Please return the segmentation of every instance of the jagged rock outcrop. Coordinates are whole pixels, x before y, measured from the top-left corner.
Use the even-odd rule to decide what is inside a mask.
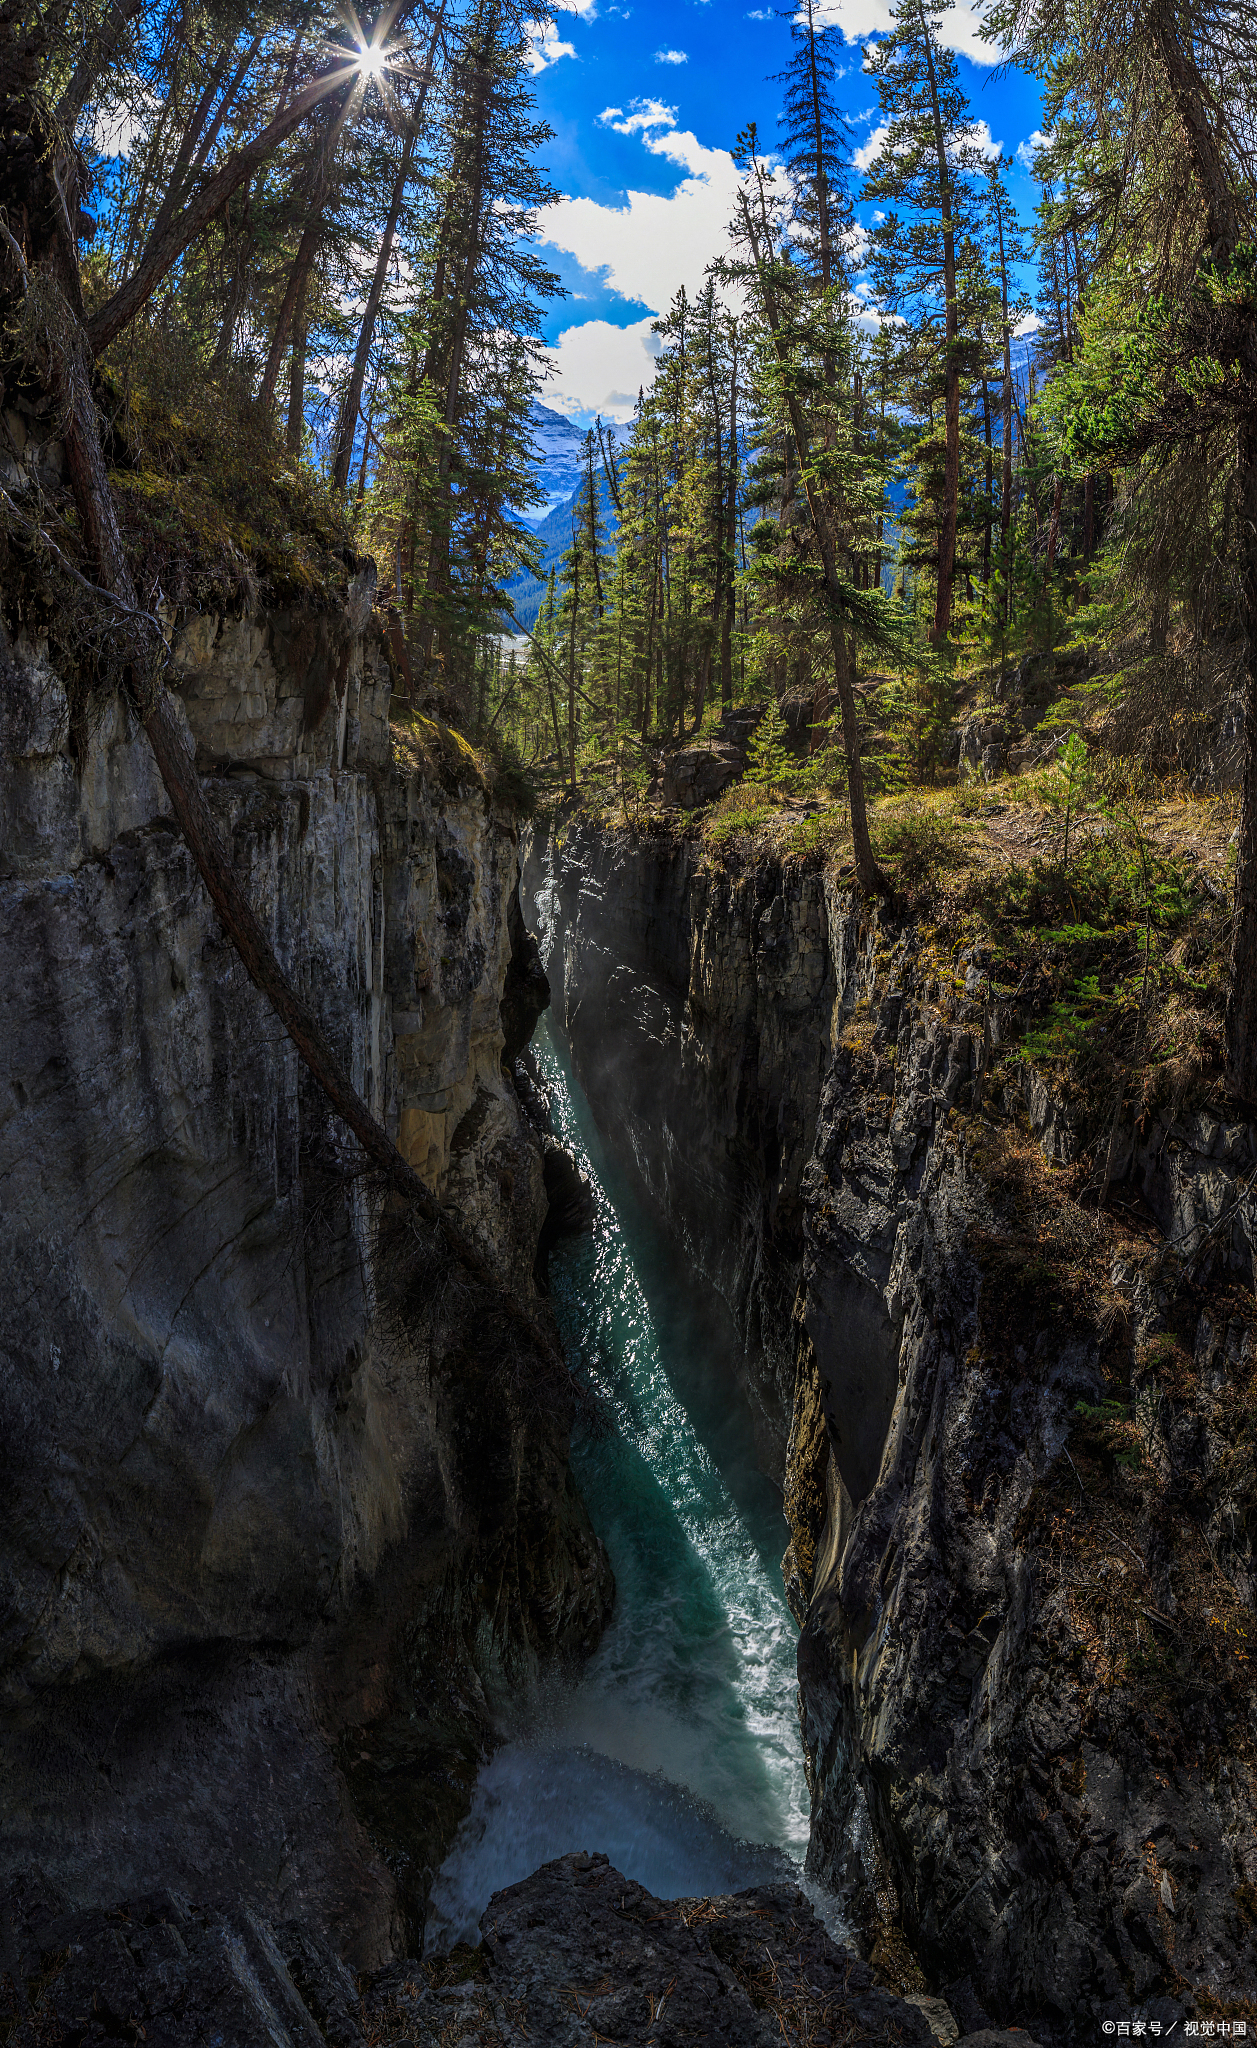
[[[118,696],[77,719],[44,651],[18,633],[0,638],[0,1007],[7,1059],[0,1101],[0,1752],[0,1866],[35,1862],[82,1908],[168,1886],[330,1931],[353,1962],[377,1964],[418,1936],[434,1863],[465,1806],[495,1697],[594,1641],[610,1604],[610,1573],[567,1469],[567,1384],[372,1180],[220,931],[137,724]],[[502,1068],[502,999],[517,946],[517,819],[492,798],[462,743],[421,719],[390,743],[387,665],[367,623],[371,589],[359,578],[338,606],[251,620],[194,618],[176,632],[171,663],[215,816],[277,951],[375,1115],[471,1231],[506,1287],[526,1296],[546,1207],[543,1154]]]
[[[572,820],[528,865],[552,975],[563,961],[565,1017],[577,1065],[605,1131],[742,1320],[766,1412],[788,1423],[786,1583],[801,1624],[799,1692],[814,1811],[809,1870],[837,1890],[891,1977],[896,1927],[966,2029],[1016,2021],[1052,2043],[1092,2040],[1098,2022],[1251,2011],[1257,1995],[1257,1796],[1252,1543],[1257,1497],[1250,1445],[1257,1376],[1252,1329],[1252,1132],[1198,1115],[1123,1134],[1113,1156],[1168,1235],[1101,1222],[1059,1192],[1034,1133],[1058,1156],[1068,1114],[1006,1048],[1018,1032],[1015,1012],[993,1000],[983,957],[940,955],[926,931],[886,925],[818,873],[767,862],[735,874],[709,870],[686,838],[612,833]]]
[[[197,1911],[167,1890],[110,1913],[71,1914],[37,1873],[26,1873],[0,1897],[0,1924],[6,1937],[0,2015],[11,2048],[36,2048],[54,2038],[89,2045],[116,2038],[142,2038],[153,2048],[316,2048],[362,2048],[385,2039],[396,2048],[429,2048],[458,2041],[468,2048],[592,2048],[599,2042],[658,2044],[658,2048],[816,2048],[854,2038],[875,2048],[934,2048],[935,2036],[921,2008],[877,1987],[867,1966],[831,1943],[802,1894],[790,1885],[769,1886],[730,1897],[662,1902],[612,1868],[605,1856],[575,1853],[492,1898],[482,1920],[483,1944],[430,1973],[410,1959],[357,1984],[328,1945],[293,1925],[270,1926],[254,1912]],[[966,2048],[1037,2048],[1025,2034],[972,2036]]]

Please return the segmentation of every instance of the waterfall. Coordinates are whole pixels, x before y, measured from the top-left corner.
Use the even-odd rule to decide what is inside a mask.
[[[470,1939],[492,1892],[569,1850],[597,1850],[659,1897],[720,1893],[787,1876],[798,1882],[809,1824],[797,1720],[795,1664],[797,1632],[782,1593],[779,1560],[787,1538],[778,1494],[756,1467],[751,1415],[738,1381],[739,1342],[725,1305],[681,1264],[606,1154],[557,1035],[543,1025],[535,1047],[557,1137],[573,1151],[593,1190],[597,1210],[592,1235],[562,1246],[551,1258],[551,1286],[565,1348],[594,1413],[576,1428],[572,1462],[595,1526],[609,1550],[617,1581],[616,1608],[602,1642],[575,1684],[545,1690],[480,1774],[472,1808],[434,1885],[427,1937],[433,1949]]]

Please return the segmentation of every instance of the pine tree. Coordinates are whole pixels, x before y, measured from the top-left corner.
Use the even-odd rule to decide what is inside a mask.
[[[800,7],[779,9],[780,18],[788,23],[793,49],[788,66],[774,78],[784,88],[781,120],[783,161],[793,194],[792,240],[824,291],[846,283],[845,245],[854,222],[847,178],[851,137],[850,126],[838,108],[835,95],[838,74],[836,52],[845,46],[842,31],[835,23],[820,18],[816,0],[801,0]]]
[[[793,765],[785,743],[788,728],[776,698],[770,701],[748,744],[748,763],[744,778],[750,783],[770,788],[782,788],[793,778]]]
[[[932,642],[941,647],[951,626],[960,482],[960,431],[962,340],[958,245],[977,225],[971,178],[982,158],[969,137],[973,122],[953,56],[939,41],[939,21],[954,0],[899,0],[890,36],[869,46],[868,65],[885,119],[885,136],[865,182],[865,197],[903,206],[906,215],[892,213],[873,232],[873,267],[882,303],[916,326],[923,343],[940,350],[943,391],[943,452]],[[941,311],[941,336],[935,326]]]
[[[862,770],[859,721],[852,681],[852,650],[857,633],[880,647],[900,643],[898,625],[881,594],[861,589],[853,571],[858,532],[867,515],[868,459],[860,444],[848,396],[852,349],[849,314],[842,295],[833,290],[814,293],[805,272],[786,253],[784,205],[772,172],[759,153],[753,127],[739,139],[739,158],[746,170],[734,238],[742,259],[730,268],[750,292],[758,324],[757,375],[761,405],[796,464],[802,519],[782,526],[778,548],[759,552],[760,571],[787,599],[812,614],[827,632],[842,723],[856,870],[861,887],[874,890],[882,881],[868,834]]]

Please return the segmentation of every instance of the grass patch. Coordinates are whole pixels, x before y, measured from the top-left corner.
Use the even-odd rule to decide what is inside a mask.
[[[962,808],[963,798],[950,804],[927,804],[917,798],[888,799],[878,806],[870,821],[870,835],[875,855],[899,890],[918,908],[936,902],[950,878],[968,868],[974,835],[971,813]]]

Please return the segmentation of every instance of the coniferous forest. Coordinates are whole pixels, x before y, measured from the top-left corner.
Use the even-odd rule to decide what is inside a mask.
[[[1136,772],[1200,783],[1219,724],[1244,722],[1255,628],[1251,26],[1243,8],[993,6],[983,28],[1005,62],[1031,68],[1045,93],[1035,218],[1016,217],[1001,161],[984,153],[934,6],[905,0],[867,59],[880,108],[880,148],[861,175],[833,87],[842,38],[806,5],[782,15],[781,132],[737,135],[742,184],[725,254],[658,321],[658,373],[627,430],[590,429],[583,487],[528,638],[515,633],[507,586],[537,563],[525,516],[539,500],[528,422],[545,367],[540,320],[558,285],[536,250],[540,211],[554,196],[530,82],[531,20],[503,5],[388,8],[360,21],[318,8],[242,14],[120,2],[104,8],[6,6],[6,263],[27,375],[48,377],[103,452],[74,463],[73,505],[4,509],[9,545],[41,552],[51,575],[107,582],[142,555],[145,609],[314,579],[319,548],[348,544],[375,557],[406,691],[442,686],[460,727],[542,784],[602,788],[630,805],[645,797],[658,753],[743,702],[774,705],[795,736],[789,771],[796,794],[842,811],[862,887],[878,884],[869,796],[934,784],[956,761],[957,713],[1006,702],[1011,677],[1066,650],[1088,682],[1053,720]],[[1245,751],[1226,1043],[1233,1086],[1257,1089],[1257,823]],[[854,221],[855,198],[879,202],[871,234]],[[852,298],[855,267],[875,281],[872,300]]]
[[[998,703],[1023,661],[1070,649],[1091,680],[1065,724],[1103,725],[1105,753],[1153,775],[1198,778],[1225,706],[1242,719],[1254,636],[1251,27],[1244,9],[992,7],[984,34],[1042,81],[1046,114],[1035,219],[1016,217],[1000,160],[985,156],[934,6],[906,0],[868,59],[881,113],[880,149],[861,177],[833,87],[841,36],[807,5],[782,17],[781,132],[737,136],[743,182],[726,252],[660,320],[658,373],[627,431],[599,424],[587,436],[586,481],[529,639],[520,640],[504,592],[534,561],[525,515],[538,501],[528,419],[545,365],[539,323],[558,282],[537,253],[538,213],[553,196],[529,77],[530,20],[506,6],[391,8],[349,26],[338,12],[165,9],[123,0],[105,9],[6,7],[7,261],[29,369],[72,381],[84,433],[98,415],[103,455],[76,468],[74,508],[5,509],[10,545],[43,551],[51,573],[99,581],[119,543],[144,558],[146,606],[313,577],[318,548],[348,543],[374,556],[397,619],[396,647],[407,690],[442,684],[461,727],[543,781],[644,795],[658,751],[744,701],[790,708],[795,788],[844,811],[861,886],[877,884],[869,794],[935,782],[955,760],[956,709]],[[1245,753],[1226,1048],[1233,1085],[1257,1088],[1257,827]],[[872,235],[854,222],[856,197],[879,201]],[[872,302],[851,297],[855,266],[876,281]],[[39,208],[50,247],[30,242]]]

